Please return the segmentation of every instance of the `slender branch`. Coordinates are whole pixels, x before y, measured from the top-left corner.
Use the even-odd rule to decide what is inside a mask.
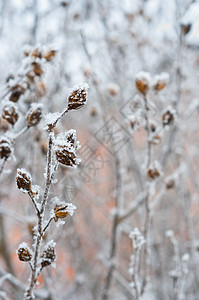
[[[49,226],[51,222],[54,218],[55,217],[51,217],[48,221],[42,232],[42,237]]]
[[[37,213],[38,216],[39,214],[39,210],[36,202],[31,192],[28,193],[28,194],[30,198],[31,199]]]
[[[5,166],[5,165],[7,158],[4,158],[2,164],[0,168],[0,175],[1,175]]]

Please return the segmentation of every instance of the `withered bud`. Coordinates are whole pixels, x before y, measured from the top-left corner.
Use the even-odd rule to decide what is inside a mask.
[[[26,116],[26,122],[28,127],[36,126],[40,121],[42,117],[42,111],[43,105],[35,103],[33,103],[32,102],[31,107],[28,112]]]
[[[114,97],[118,95],[120,88],[117,84],[113,83],[110,83],[108,86],[108,91],[110,95]]]
[[[163,126],[172,125],[174,123],[175,119],[175,114],[176,116],[175,110],[170,107],[168,107],[164,113],[162,115],[162,120]]]
[[[32,179],[30,174],[24,169],[17,169],[16,183],[19,190],[20,189],[23,193],[27,193],[31,192]]]
[[[36,91],[38,96],[40,97],[44,96],[44,95],[46,91],[46,85],[43,83],[45,82],[39,81],[36,83]]]
[[[153,80],[153,88],[158,91],[162,90],[167,85],[169,81],[169,75],[166,73],[162,73],[160,74],[155,76]]]
[[[36,75],[39,77],[43,74],[43,71],[40,63],[34,62],[32,64],[33,68],[33,71],[35,74]]]
[[[75,87],[70,90],[70,93],[68,97],[68,110],[76,110],[80,108],[86,104],[88,95],[88,89],[89,87],[87,83],[80,83],[75,86]]]
[[[157,162],[159,161],[155,161],[152,166],[151,165],[147,171],[147,176],[148,174],[149,179],[153,180],[160,176],[161,174],[161,167],[159,163]]]
[[[3,159],[8,159],[8,158],[12,152],[12,150],[11,141],[5,136],[1,136],[0,139],[0,158]]]
[[[94,117],[98,115],[98,111],[97,111],[96,107],[92,107],[90,113],[91,116]]]
[[[13,125],[17,122],[18,118],[18,113],[17,109],[15,105],[11,103],[9,103],[5,105],[2,112],[2,118],[3,118],[8,121],[11,125]]]
[[[64,134],[62,134],[62,133],[57,136],[55,142],[55,152],[58,162],[66,166],[72,167],[76,167],[79,163],[80,162],[76,157],[76,152],[80,147],[79,141],[77,141],[76,135],[76,131],[72,129],[70,130]]]
[[[167,180],[166,183],[166,188],[170,190],[170,189],[174,189],[176,185],[175,179],[173,178],[171,178]]]
[[[19,260],[25,262],[29,262],[32,258],[32,252],[29,248],[26,243],[21,243],[23,244],[20,244],[18,248],[17,253]]]
[[[38,58],[42,58],[41,50],[40,52],[38,48],[37,48],[34,50],[33,51],[31,54],[32,57]]]
[[[49,265],[56,259],[55,250],[55,248],[54,250],[56,244],[52,239],[44,248],[41,255],[41,264],[42,268],[43,268]]]
[[[9,100],[13,102],[17,102],[22,94],[24,94],[25,90],[25,89],[22,85],[18,84],[14,86],[11,89],[11,96],[10,94]]]
[[[183,35],[187,35],[190,31],[192,27],[192,24],[190,23],[186,24],[181,24],[181,30],[183,34]]]
[[[67,217],[69,215],[73,216],[74,211],[76,208],[76,206],[71,203],[68,203],[62,202],[60,203],[55,205],[54,212],[54,217],[55,215],[54,219],[57,223],[58,219],[62,219]]]
[[[52,61],[52,60],[55,56],[57,51],[55,50],[49,50],[45,53],[44,53],[43,57],[47,60],[45,61]]]
[[[144,95],[146,95],[150,87],[151,77],[149,73],[141,71],[142,72],[140,72],[136,75],[136,79],[135,80],[137,89]]]

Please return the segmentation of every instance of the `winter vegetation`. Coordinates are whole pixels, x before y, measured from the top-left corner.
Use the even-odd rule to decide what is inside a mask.
[[[1,42],[0,63],[0,280],[0,299],[7,300],[132,300],[199,300],[199,197],[198,124],[199,102],[198,94],[199,2],[192,0],[172,0],[168,1],[154,0],[75,0],[1,0],[0,5],[0,38]]]

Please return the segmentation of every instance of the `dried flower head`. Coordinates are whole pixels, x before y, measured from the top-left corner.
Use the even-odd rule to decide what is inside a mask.
[[[117,96],[120,90],[120,88],[117,84],[113,83],[110,83],[108,86],[108,91],[111,96]]]
[[[149,168],[147,171],[147,176],[148,174],[149,179],[153,180],[160,176],[162,172],[161,171],[161,167],[158,161],[154,161],[154,162]]]
[[[164,87],[168,84],[169,80],[169,74],[165,73],[161,73],[161,74],[155,76],[153,80],[153,88],[158,91],[164,89]]]
[[[174,122],[176,118],[176,113],[174,109],[173,108],[169,106],[163,113],[162,116],[162,120],[163,126],[165,126],[172,125]]]
[[[25,262],[29,262],[32,258],[32,252],[29,248],[25,242],[23,243],[21,243],[18,248],[17,253],[19,260]]]
[[[43,70],[41,64],[37,62],[34,62],[32,63],[33,71],[34,72],[36,76],[40,77],[43,73]]]
[[[12,149],[11,142],[8,138],[9,137],[4,136],[1,136],[0,139],[0,158],[3,159],[3,158],[7,159],[10,155],[12,153]]]
[[[176,185],[175,179],[173,178],[169,178],[171,179],[166,180],[166,188],[170,190],[170,189],[174,189]]]
[[[55,50],[49,50],[45,52],[43,56],[46,60],[47,61],[52,61],[52,60],[55,56],[57,51]]]
[[[24,169],[17,169],[16,183],[19,190],[20,189],[22,192],[27,193],[31,192],[32,179],[30,174]]]
[[[86,104],[88,95],[88,89],[89,87],[87,83],[80,83],[78,84],[70,90],[70,93],[68,97],[68,110],[76,110],[80,108]]]
[[[47,266],[51,264],[56,258],[55,251],[55,247],[56,243],[52,240],[51,241],[47,243],[47,244],[44,248],[41,255],[41,264],[42,268]]]
[[[10,94],[9,100],[13,102],[17,102],[22,94],[24,94],[25,90],[25,89],[22,85],[18,84],[14,86],[11,89],[11,96]]]
[[[56,158],[58,161],[60,163],[66,166],[72,167],[76,167],[79,163],[81,161],[77,159],[76,156],[76,151],[80,148],[80,144],[76,137],[76,131],[73,129],[72,129],[67,132],[59,134],[56,138],[55,141],[55,150]]]
[[[141,71],[142,72],[140,72],[136,75],[136,79],[135,80],[137,89],[144,95],[146,95],[150,87],[151,81],[151,77],[149,73]]]
[[[186,24],[181,24],[181,30],[183,34],[183,35],[187,35],[190,31],[192,27],[192,24],[190,23]]]
[[[54,218],[55,221],[58,221],[58,219],[62,219],[68,216],[69,215],[73,216],[74,211],[76,208],[76,206],[71,203],[60,202],[60,203],[55,205],[54,212],[55,217]]]
[[[26,118],[26,122],[28,127],[35,126],[39,123],[42,117],[42,111],[43,105],[35,103],[33,103],[32,102],[31,107],[27,113]]]
[[[18,118],[18,113],[16,105],[13,104],[9,102],[9,103],[4,106],[2,113],[2,118],[3,118],[8,121],[11,125],[13,125],[17,122]]]

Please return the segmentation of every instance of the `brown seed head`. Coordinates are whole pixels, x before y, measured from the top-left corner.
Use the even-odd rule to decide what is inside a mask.
[[[8,121],[11,125],[13,125],[17,122],[18,118],[18,114],[16,106],[11,104],[10,102],[9,104],[5,105],[3,109],[2,115],[2,119],[3,118]]]
[[[32,64],[33,68],[33,71],[35,74],[36,75],[39,77],[43,74],[43,71],[40,63],[34,62]]]
[[[80,147],[79,143],[76,138],[76,132],[75,130],[71,130],[63,134],[58,135],[55,141],[55,152],[58,162],[66,166],[72,167],[76,167],[78,165],[78,161],[76,157],[76,149],[77,151]]]
[[[0,137],[0,158],[3,159],[7,159],[10,155],[12,152],[12,148],[10,140],[5,136],[1,136],[3,137]]]
[[[85,82],[84,84],[80,83],[79,82],[72,90],[71,88],[70,94],[68,97],[68,110],[76,110],[80,108],[86,104],[87,100],[88,92],[88,88],[89,88],[87,84]]]
[[[24,169],[17,169],[16,183],[19,190],[20,189],[22,192],[27,193],[31,192],[32,179],[29,173]]]
[[[144,95],[146,95],[150,87],[150,83],[151,77],[150,79],[150,74],[146,72],[142,72],[142,71],[138,73],[136,77],[136,86],[139,91]]]
[[[163,126],[172,125],[174,123],[175,117],[175,111],[173,109],[169,109],[165,111],[162,116],[162,120]]]
[[[55,251],[54,246],[55,248],[55,243],[52,241],[48,243],[43,250],[41,256],[41,264],[42,268],[47,266],[51,264],[56,258]]]
[[[57,52],[56,50],[49,50],[45,53],[43,54],[45,55],[43,55],[47,62],[48,60],[48,62],[52,61],[52,60],[55,56]]]
[[[31,105],[31,107],[28,112],[26,118],[26,122],[28,127],[36,126],[40,121],[42,117],[42,107],[44,107],[40,104],[34,103]]]
[[[29,248],[25,243],[24,243],[20,245],[17,252],[19,260],[25,262],[29,262],[32,258],[32,252]]]
[[[13,102],[17,102],[22,94],[24,94],[25,90],[26,89],[22,86],[18,84],[14,86],[11,89],[11,94],[9,98],[9,100]]]

